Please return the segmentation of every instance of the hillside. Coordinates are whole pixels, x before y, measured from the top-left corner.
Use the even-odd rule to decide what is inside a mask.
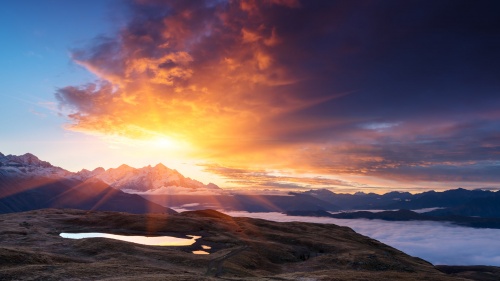
[[[190,212],[172,215],[135,215],[122,213],[48,209],[35,211],[0,215],[0,279],[11,280],[68,280],[221,280],[217,276],[232,280],[433,280],[467,280],[449,276],[439,271],[431,264],[423,260],[409,256],[404,253],[370,238],[358,234],[346,227],[331,225],[293,222],[281,223],[249,218],[235,218],[210,210]],[[202,236],[193,246],[175,247],[147,246],[103,238],[72,240],[59,237],[59,232],[101,232],[134,235],[167,235],[181,237],[188,235]],[[212,246],[209,255],[195,255],[190,252],[202,245]]]

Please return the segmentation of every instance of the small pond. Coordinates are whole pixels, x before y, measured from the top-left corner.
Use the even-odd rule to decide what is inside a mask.
[[[106,238],[119,240],[129,242],[145,245],[154,246],[188,246],[193,244],[202,236],[185,235],[190,238],[181,238],[169,236],[136,236],[120,235],[104,233],[60,233],[60,236],[64,238],[74,239],[95,238]]]
[[[201,255],[207,255],[211,253],[201,250],[196,250],[191,252],[194,254]]]

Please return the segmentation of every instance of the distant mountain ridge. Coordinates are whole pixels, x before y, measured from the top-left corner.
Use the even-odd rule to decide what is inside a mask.
[[[116,168],[111,168],[107,170],[101,167],[95,169],[91,171],[84,169],[76,173],[71,172],[59,167],[54,166],[30,153],[18,156],[14,155],[5,155],[0,152],[0,175],[12,177],[29,178],[33,178],[42,177],[54,179],[73,179],[84,181],[94,179],[102,181],[114,188],[122,190],[131,193],[150,192],[167,193],[214,192],[222,190],[217,185],[210,183],[206,185],[196,180],[184,176],[177,171],[169,168],[160,163],[153,167],[149,166],[137,169],[124,164]]]
[[[198,210],[210,208],[214,209],[230,211],[265,212],[284,212],[294,210],[318,210],[337,211],[341,210],[337,206],[306,194],[300,193],[291,193],[284,195],[270,195],[248,194],[225,194],[212,196],[196,195],[167,195],[163,194],[143,195],[143,197],[162,206],[175,207],[188,210]]]
[[[385,194],[365,193],[346,194],[336,193],[326,189],[310,190],[303,193],[316,197],[336,205],[345,210],[365,210],[382,209],[386,210],[403,209],[419,209],[437,207],[449,208],[456,207],[467,204],[472,201],[489,198],[497,198],[500,193],[487,190],[468,190],[460,188],[438,192],[433,190],[415,194],[394,191]]]
[[[409,200],[414,196],[411,193],[407,192],[401,192],[395,191],[384,194],[380,194],[359,192],[352,194],[335,193],[327,189],[315,189],[303,192],[304,193],[333,204],[345,210],[354,209],[372,209],[385,208],[386,206]]]
[[[423,209],[439,207],[438,209],[429,211],[422,214],[397,213],[386,212],[376,213],[367,212],[347,213],[340,215],[335,215],[336,218],[371,218],[387,219],[389,214],[398,214],[398,220],[403,220],[403,214],[405,219],[426,220],[435,220],[439,221],[444,220],[453,221],[475,227],[493,227],[498,228],[500,224],[500,192],[495,192],[488,190],[468,190],[461,188],[439,192],[433,191],[428,191],[416,194],[392,192],[380,195],[372,193],[368,194],[337,194],[328,190],[310,190],[305,193],[333,204],[338,204],[343,210],[396,210]],[[303,209],[304,213],[309,213],[315,216],[319,214],[316,209]],[[355,217],[355,214],[360,216]]]

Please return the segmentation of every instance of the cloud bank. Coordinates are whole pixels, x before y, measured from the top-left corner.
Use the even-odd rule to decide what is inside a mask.
[[[180,140],[190,145],[185,154],[211,162],[207,170],[214,171],[213,164],[233,169],[261,168],[269,175],[271,170],[287,169],[296,172],[338,176],[339,182],[331,182],[329,186],[342,188],[345,181],[368,186],[422,184],[438,182],[463,186],[490,185],[500,180],[500,94],[497,66],[500,62],[500,19],[497,14],[500,4],[495,1],[483,1],[470,5],[469,1],[443,1],[422,3],[418,1],[301,1],[297,0],[235,1],[166,1],[142,0],[129,3],[130,14],[127,25],[113,37],[98,37],[86,47],[77,47],[72,52],[73,60],[96,75],[98,81],[85,85],[68,86],[57,90],[55,95],[62,107],[69,111],[70,129],[95,134],[114,135],[137,139],[161,137]],[[232,173],[218,169],[217,173],[231,181],[240,180]],[[307,188],[308,179],[294,184]],[[276,183],[272,176],[266,181]]]

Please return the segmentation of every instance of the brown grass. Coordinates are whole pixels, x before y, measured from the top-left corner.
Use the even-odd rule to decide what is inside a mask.
[[[205,275],[212,259],[221,267],[220,278],[228,280],[431,280],[467,280],[450,276],[437,270],[430,264],[420,259],[414,258],[375,240],[358,234],[348,228],[331,225],[304,223],[282,223],[246,218],[234,218],[212,211],[191,212],[175,215],[135,215],[123,213],[49,209],[20,213],[0,215],[0,280],[217,280],[214,270]],[[118,234],[168,235],[173,236],[197,235],[204,236],[193,245],[185,247],[163,247],[147,246],[102,238],[75,240],[59,238],[59,232],[104,232]],[[202,244],[212,246],[211,255],[193,255],[191,250],[200,249]]]

